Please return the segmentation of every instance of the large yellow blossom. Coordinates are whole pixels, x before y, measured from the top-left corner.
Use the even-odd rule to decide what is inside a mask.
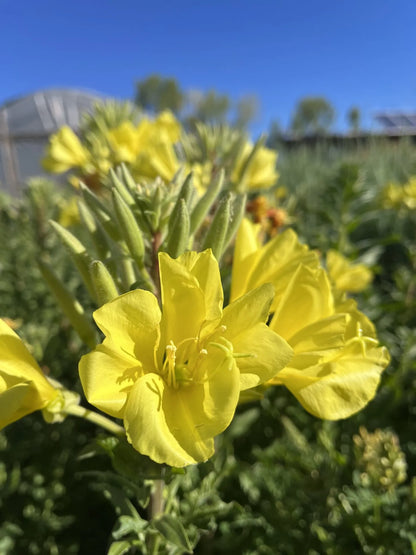
[[[254,153],[250,160],[249,158],[253,150],[253,145],[247,141],[240,155],[237,159],[231,175],[231,180],[237,189],[241,191],[248,191],[268,188],[276,184],[279,175],[276,170],[276,165],[278,154],[276,151],[260,146]]]
[[[339,252],[332,249],[328,251],[326,258],[328,273],[337,290],[343,292],[351,292],[355,293],[364,290],[371,282],[373,278],[373,273],[365,264],[353,264]]]
[[[290,344],[294,351],[294,356],[288,365],[269,381],[269,385],[285,385],[308,411],[319,417],[327,419],[337,419],[346,417],[361,409],[374,395],[382,372],[389,362],[389,356],[385,348],[380,347],[376,339],[373,324],[358,310],[353,299],[336,300],[326,271],[318,267],[316,255],[299,242],[294,232],[289,230],[278,236],[264,246],[259,246],[256,227],[244,220],[237,235],[232,277],[232,299],[236,298],[264,282],[270,281],[275,285],[276,293],[272,308],[274,315],[269,326]],[[241,399],[249,399],[252,392],[245,392]]]
[[[89,157],[88,151],[82,144],[70,127],[64,126],[55,134],[51,136],[46,155],[42,162],[42,166],[48,171],[52,173],[63,173],[74,167],[83,167],[88,163]]]
[[[280,372],[270,383],[285,385],[308,411],[316,416],[331,420],[347,417],[361,409],[374,397],[382,372],[389,362],[388,350],[379,346],[374,334],[374,328],[364,315],[357,310],[355,303],[345,303],[342,307],[336,305],[329,280],[324,269],[313,270],[301,265],[294,275],[286,291],[280,298],[274,315],[269,326],[287,340],[294,350],[294,356],[287,367]]]
[[[137,450],[158,462],[180,467],[208,459],[214,452],[213,438],[224,430],[231,422],[238,402],[240,391],[254,387],[270,379],[291,360],[292,352],[286,343],[266,325],[274,289],[268,284],[254,290],[223,309],[223,294],[218,265],[210,250],[199,254],[192,252],[186,253],[174,261],[166,253],[159,254],[162,303],[162,312],[155,296],[148,291],[137,290],[124,294],[98,309],[93,316],[106,337],[104,342],[80,360],[80,378],[89,402],[110,415],[123,419],[128,439]]]
[[[0,319],[0,429],[34,411],[44,409],[49,405],[55,404],[60,396],[60,391],[51,385],[17,334],[8,326],[4,320]]]

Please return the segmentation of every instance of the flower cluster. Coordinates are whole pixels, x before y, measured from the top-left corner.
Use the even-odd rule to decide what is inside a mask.
[[[210,133],[205,129],[204,139],[206,143],[199,145],[201,152],[197,155],[189,150],[194,138],[191,133],[184,130],[179,122],[171,112],[165,110],[152,120],[143,116],[138,123],[134,123],[132,114],[123,114],[117,119],[117,124],[105,122],[82,131],[80,138],[68,127],[63,127],[55,134],[51,136],[43,163],[43,168],[52,173],[62,173],[71,170],[75,172],[69,179],[76,186],[82,181],[92,189],[99,189],[111,169],[122,163],[126,164],[136,182],[148,182],[158,177],[166,183],[170,182],[181,167],[187,172],[193,171],[195,188],[201,194],[205,191],[219,167],[228,168],[228,188],[241,192],[268,189],[277,182],[278,176],[276,169],[277,153],[259,143],[254,145],[241,134],[234,134],[233,148],[228,144],[217,144],[217,129]],[[230,137],[232,133],[229,129],[224,138]],[[105,106],[100,109],[105,112]]]
[[[389,362],[389,355],[385,348],[379,346],[373,325],[357,308],[354,300],[348,299],[333,288],[325,270],[319,267],[319,256],[305,245],[301,244],[293,231],[288,229],[264,245],[259,244],[258,227],[244,219],[237,235],[232,276],[231,299],[235,300],[248,291],[266,282],[271,282],[275,289],[270,328],[286,340],[293,349],[294,355],[288,365],[265,385],[284,385],[293,393],[305,409],[316,416],[327,419],[344,418],[363,408],[374,395],[380,379],[380,375]],[[251,398],[249,391],[241,397],[246,400]]]
[[[154,119],[144,118],[136,125],[129,120],[124,121],[115,127],[103,130],[100,134],[87,133],[82,142],[69,127],[62,127],[57,133],[51,136],[43,166],[46,170],[52,173],[61,173],[73,169],[90,185],[92,175],[101,178],[106,175],[111,168],[122,162],[128,163],[136,179],[153,179],[159,176],[166,181],[170,181],[181,165],[173,146],[179,139],[181,132],[181,126],[170,112],[163,112]]]
[[[389,183],[382,192],[382,204],[384,208],[405,208],[411,210],[416,209],[416,176],[411,176],[407,182],[402,185],[395,183]]]

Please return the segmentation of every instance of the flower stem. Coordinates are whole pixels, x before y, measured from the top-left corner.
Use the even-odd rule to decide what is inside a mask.
[[[117,424],[111,420],[97,413],[87,409],[79,405],[71,405],[67,407],[66,406],[65,411],[67,414],[83,418],[105,429],[115,435],[125,435],[125,431],[123,427]]]

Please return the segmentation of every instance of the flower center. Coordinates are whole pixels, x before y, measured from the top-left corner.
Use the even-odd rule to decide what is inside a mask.
[[[199,381],[200,376],[198,370],[201,361],[207,354],[206,349],[198,349],[198,338],[187,338],[176,346],[172,341],[166,346],[161,374],[168,386],[177,389],[182,386],[190,385],[193,382]]]

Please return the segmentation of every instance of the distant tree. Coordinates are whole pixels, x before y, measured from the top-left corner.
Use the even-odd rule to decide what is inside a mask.
[[[236,103],[236,116],[233,125],[239,129],[243,130],[247,129],[249,125],[257,116],[259,112],[259,102],[258,98],[254,95],[248,95],[243,97]]]
[[[276,149],[281,142],[284,136],[284,132],[279,120],[273,119],[270,124],[267,139],[267,146],[270,148]]]
[[[335,117],[335,111],[329,101],[323,97],[305,97],[299,101],[295,109],[291,124],[291,129],[293,133],[300,135],[317,135],[325,133],[330,129]]]
[[[218,93],[212,89],[205,93],[200,91],[191,91],[188,95],[188,99],[190,106],[190,119],[193,119],[201,121],[205,123],[223,123],[227,120],[227,116],[231,106],[231,101],[228,95]]]
[[[185,101],[185,96],[178,82],[173,78],[164,78],[157,74],[154,74],[136,83],[136,93],[135,102],[137,106],[147,111],[155,113],[168,109],[177,115],[181,110]]]
[[[361,123],[361,113],[359,108],[355,106],[350,108],[350,109],[347,113],[347,119],[351,133],[358,133],[360,129]]]

